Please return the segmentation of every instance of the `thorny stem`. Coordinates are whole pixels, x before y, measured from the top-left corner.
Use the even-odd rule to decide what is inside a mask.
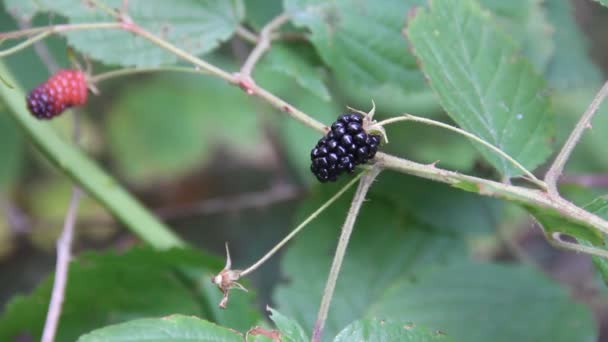
[[[374,125],[385,126],[389,124],[401,121],[411,121],[418,122],[447,129],[462,135],[483,145],[511,163],[525,174],[528,180],[541,188],[541,189],[546,190],[547,188],[545,183],[537,178],[527,169],[517,161],[502,150],[475,135],[456,127],[437,121],[430,119],[419,117],[409,114],[404,114],[401,116],[393,117],[379,122]]]
[[[350,181],[336,193],[320,207],[310,215],[302,222],[289,234],[261,258],[251,266],[240,273],[241,278],[254,271],[271,257],[288,242],[313,220],[338,199],[360,179],[363,173],[360,173]]]
[[[324,292],[315,324],[311,341],[314,342],[320,342],[332,299],[338,277],[346,251],[354,226],[357,217],[366,195],[371,185],[382,169],[376,165],[372,169],[366,172],[361,179],[353,199],[345,221],[342,227],[341,233]]]
[[[433,165],[424,165],[383,153],[377,153],[375,160],[378,168],[385,168],[445,183],[484,195],[496,197],[517,202],[525,206],[532,206],[557,211],[565,219],[602,232],[608,235],[608,222],[591,213],[580,208],[558,196],[549,196],[544,192],[496,182],[437,168]],[[231,74],[210,64],[158,37],[138,27],[134,23],[125,21],[119,22],[58,25],[4,33],[0,33],[0,40],[22,37],[48,31],[52,33],[80,30],[95,29],[123,29],[145,38],[149,41],[191,63],[205,71],[245,90],[248,94],[256,96],[308,126],[322,133],[326,133],[330,129],[312,117],[252,82],[245,84],[242,77],[237,74]],[[545,179],[549,188],[554,187],[563,166],[589,120],[598,108],[601,101],[608,93],[608,84],[604,86],[571,135],[570,144],[566,144]],[[573,246],[567,246],[561,243],[560,247],[582,251],[589,254],[605,256],[605,251],[599,250],[583,250]],[[552,194],[558,194],[555,189]]]
[[[591,120],[608,94],[608,80],[601,88],[587,109],[581,117],[547,172],[545,176],[545,181],[548,187],[549,193],[554,196],[558,197],[559,195],[557,187],[557,182],[562,173],[563,169],[571,154],[581,137],[584,130],[591,127]]]
[[[248,57],[242,67],[240,72],[243,77],[251,77],[251,74],[256,64],[266,51],[270,48],[273,32],[288,21],[291,17],[286,12],[276,17],[263,27],[257,40],[257,44]]]

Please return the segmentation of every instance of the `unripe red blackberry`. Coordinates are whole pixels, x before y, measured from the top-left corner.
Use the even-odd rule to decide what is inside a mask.
[[[61,114],[66,108],[86,104],[88,92],[85,74],[78,70],[65,70],[59,71],[53,75],[45,82],[39,85],[30,92],[26,99],[27,106],[32,115],[40,119],[50,119]]]
[[[351,173],[357,165],[365,163],[374,157],[381,142],[381,136],[376,134],[371,134],[366,132],[363,127],[363,116],[360,114],[343,114],[332,124],[331,129],[325,136],[321,138],[311,152],[311,170],[320,182],[335,181],[339,175],[345,172]]]

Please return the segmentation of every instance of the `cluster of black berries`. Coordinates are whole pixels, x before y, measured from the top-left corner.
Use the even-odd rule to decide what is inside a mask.
[[[366,133],[363,127],[363,116],[360,114],[344,114],[339,117],[337,121],[332,124],[330,132],[319,140],[317,144],[311,151],[311,170],[320,182],[335,181],[340,174],[344,172],[352,173],[356,165],[365,163],[374,157],[381,141],[380,135]]]

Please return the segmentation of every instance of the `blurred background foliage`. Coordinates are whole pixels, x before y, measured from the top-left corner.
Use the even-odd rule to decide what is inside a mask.
[[[259,321],[265,304],[272,304],[310,331],[328,268],[330,254],[348,205],[348,198],[313,223],[291,247],[250,277],[255,296],[235,297],[233,311],[217,312],[219,293],[201,280],[221,268],[221,259],[206,254],[224,255],[224,242],[229,241],[233,260],[239,267],[250,264],[268,250],[301,219],[344,184],[319,186],[309,171],[309,151],[319,137],[317,133],[224,82],[208,77],[163,72],[118,78],[99,85],[102,92],[78,113],[82,126],[82,148],[198,251],[156,253],[132,247],[140,243],[93,200],[85,197],[78,214],[76,253],[86,252],[71,276],[66,317],[60,329],[60,340],[70,340],[91,329],[132,318],[176,313],[195,314],[243,330]],[[363,314],[401,316],[431,326],[440,325],[469,341],[486,340],[500,331],[505,341],[522,339],[522,331],[536,331],[540,340],[571,341],[608,340],[608,296],[588,257],[552,249],[528,215],[511,205],[412,177],[386,172],[375,185],[358,224],[338,291],[328,328],[332,335]],[[27,331],[30,337],[39,334],[54,264],[54,249],[69,199],[70,181],[55,169],[28,143],[0,100],[0,312],[0,339]],[[557,130],[554,145],[560,146],[608,73],[608,10],[589,0],[478,1],[495,14],[502,29],[509,33],[549,85]],[[412,57],[399,75],[379,68],[377,75],[356,74],[349,60],[361,47],[350,45],[315,48],[323,44],[323,32],[312,32],[312,42],[277,43],[256,69],[254,76],[259,84],[323,122],[330,123],[347,105],[368,110],[370,97],[376,101],[381,119],[404,111],[448,122]],[[401,124],[387,127],[390,143],[382,149],[406,158],[488,178],[499,176],[465,138],[425,126]],[[584,204],[608,188],[608,157],[603,149],[608,133],[608,106],[603,106],[568,165],[562,189],[571,200]],[[3,59],[25,89],[31,89],[50,74],[33,48]],[[233,71],[246,57],[251,45],[234,37],[204,58]],[[245,1],[245,24],[256,30],[283,10],[281,0],[263,2]],[[54,61],[67,68],[66,39],[52,37],[43,41]],[[455,301],[440,295],[465,289],[472,298],[481,291],[497,297],[495,302]],[[467,328],[480,312],[494,312],[487,321],[513,324],[473,332]],[[96,280],[98,297],[120,289],[112,302],[92,302],[84,290]],[[71,137],[71,117],[64,116],[49,123],[67,140]],[[407,43],[397,31],[394,48],[380,52],[394,59],[407,52]],[[19,29],[19,22],[5,10],[0,11],[0,31]],[[62,17],[36,14],[33,26],[62,22]],[[547,330],[535,324],[537,317],[567,323],[563,332],[556,323]],[[399,311],[391,299],[398,297],[412,312]],[[148,290],[138,298],[127,295],[141,290],[143,282]],[[365,34],[367,24],[361,22],[354,34]],[[96,72],[110,69],[110,65],[94,64]],[[31,297],[20,297],[8,304],[16,294],[28,295],[40,284]],[[111,251],[127,252],[121,262]],[[302,32],[303,28],[287,25],[288,30]],[[286,7],[297,5],[298,1],[286,1]],[[293,20],[301,26],[308,18]],[[440,314],[427,307],[443,308]],[[17,2],[5,1],[6,9]],[[91,308],[89,317],[80,311]],[[402,20],[401,13],[389,20]]]

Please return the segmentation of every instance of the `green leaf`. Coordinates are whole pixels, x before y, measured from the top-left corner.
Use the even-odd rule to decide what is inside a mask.
[[[513,0],[509,1],[495,0],[480,0],[481,5],[491,10],[496,17],[498,24],[502,26],[514,39],[514,41],[522,51],[530,60],[534,65],[538,72],[544,71],[552,55],[555,48],[555,43],[553,39],[553,28],[547,19],[546,13],[542,5],[543,0]]]
[[[239,342],[243,342],[243,336],[235,331],[195,317],[190,317],[179,315],[173,315],[167,317],[155,319],[151,318],[135,320],[102,328],[82,336],[77,340],[80,342],[124,342],[148,341],[163,342],[184,341],[210,342],[214,341]]]
[[[602,80],[602,74],[600,68],[593,63],[589,55],[589,49],[590,45],[588,39],[583,33],[579,27],[574,17],[574,10],[570,1],[554,0],[546,0],[545,5],[547,12],[547,16],[555,31],[555,41],[557,42],[554,56],[550,62],[546,71],[546,76],[549,83],[552,87],[559,89],[564,89],[588,86],[591,84],[599,84]]]
[[[304,49],[300,46],[292,48],[287,45],[274,44],[269,52],[264,62],[270,69],[294,79],[297,84],[307,91],[325,101],[329,101],[331,98],[328,90],[321,78],[321,70],[313,64],[312,57],[308,50]]]
[[[281,333],[282,342],[308,342],[309,340],[307,335],[299,324],[293,320],[288,318],[272,308],[268,308],[271,314],[270,317],[280,331]]]
[[[0,101],[0,156],[2,156],[2,160],[0,160],[0,191],[9,189],[17,179],[22,166],[24,158],[23,152],[23,137],[18,127],[3,107],[2,103]]]
[[[333,342],[368,341],[392,341],[415,342],[442,341],[453,341],[447,335],[440,331],[432,332],[424,328],[408,322],[402,322],[390,320],[367,319],[353,322],[337,335]]]
[[[189,75],[163,75],[139,84],[122,95],[114,104],[108,114],[108,139],[112,154],[116,159],[120,168],[132,181],[141,183],[161,179],[173,179],[188,172],[193,168],[206,162],[212,151],[213,144],[224,142],[236,147],[239,152],[249,156],[255,156],[260,152],[257,148],[262,140],[261,132],[257,128],[257,119],[254,102],[250,98],[243,96],[242,91],[218,80]]]
[[[443,107],[460,126],[504,151],[529,169],[533,169],[545,160],[551,152],[551,140],[553,132],[553,118],[543,80],[535,74],[532,66],[517,53],[517,46],[495,27],[487,13],[471,0],[455,1],[438,0],[431,2],[431,9],[420,9],[408,25],[407,33],[416,54],[419,58],[424,72],[430,80],[431,86],[437,93]],[[484,156],[505,176],[514,177],[522,173],[511,164],[482,145],[476,144]]]
[[[243,17],[244,7],[241,0],[189,0],[174,2],[169,2],[162,0],[134,0],[128,2],[128,13],[135,23],[150,32],[195,55],[207,53],[218,47],[219,43],[231,38]],[[95,29],[66,33],[69,43],[78,50],[94,59],[110,64],[146,67],[175,63],[179,58],[147,40],[128,32],[116,29]],[[45,10],[63,15],[73,24],[80,23],[111,22],[117,20],[91,4],[77,0],[41,0],[38,1]],[[123,4],[122,0],[104,0],[103,4],[112,9],[120,9]]]
[[[168,248],[178,246],[182,244],[181,240],[146,210],[128,193],[117,184],[115,180],[104,172],[93,162],[84,155],[75,147],[61,139],[47,123],[36,119],[29,113],[23,101],[25,95],[6,66],[0,60],[0,73],[17,88],[11,89],[0,84],[0,96],[5,102],[9,111],[28,137],[28,141],[34,144],[54,165],[77,183],[129,228],[145,241],[158,248]]]
[[[374,2],[353,0],[324,1],[318,0],[283,0],[286,11],[292,15],[292,21],[296,26],[308,28],[311,32],[310,40],[323,60],[330,68],[335,79],[335,84],[348,96],[351,106],[365,108],[369,106],[371,99],[375,100],[379,108],[388,112],[396,112],[423,107],[436,107],[434,98],[425,83],[422,75],[419,71],[414,57],[408,52],[405,40],[400,33],[407,13],[412,6],[425,4],[424,0],[391,0],[383,1],[381,6]]]
[[[595,341],[597,328],[589,309],[571,299],[567,291],[530,267],[460,262],[443,268],[421,273],[415,279],[405,276],[391,287],[367,314],[375,316],[401,320],[409,320],[430,327],[439,329],[459,341]],[[474,328],[470,325],[475,322]]]
[[[252,309],[249,294],[243,292],[233,293],[230,302],[232,313],[221,311],[217,307],[222,293],[215,288],[213,292],[208,290],[213,287],[209,280],[222,266],[221,261],[192,250],[177,249],[161,252],[145,248],[138,248],[121,255],[87,253],[71,263],[63,311],[57,337],[57,341],[72,341],[85,332],[108,325],[143,317],[158,317],[176,313],[199,316],[235,329],[246,330],[260,318]],[[23,333],[28,333],[35,339],[40,339],[52,286],[52,278],[45,281],[30,295],[26,297],[18,296],[10,302],[0,320],[0,340],[9,341]]]
[[[439,228],[419,223],[409,215],[405,213],[389,198],[380,193],[375,193],[373,188],[358,218],[337,285],[325,331],[325,338],[329,340],[351,322],[364,316],[393,284],[400,277],[414,274],[418,270],[426,269],[429,264],[446,262],[462,257],[465,249],[463,240],[452,234],[440,234]],[[312,331],[338,234],[350,203],[350,195],[346,195],[308,225],[286,253],[281,266],[282,272],[289,280],[288,285],[280,285],[273,296],[279,310],[301,324],[305,331]],[[297,217],[306,217],[336,191],[335,187],[323,187],[327,192],[304,203]],[[379,183],[389,173],[380,176]]]

